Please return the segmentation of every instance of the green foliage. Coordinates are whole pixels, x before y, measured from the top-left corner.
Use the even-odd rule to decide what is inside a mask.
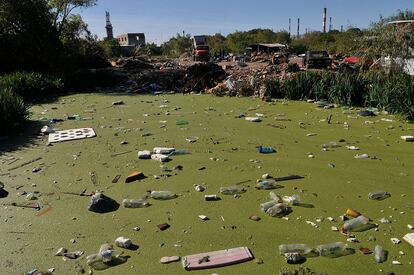
[[[116,58],[121,57],[123,52],[121,47],[117,39],[109,39],[105,40],[98,42],[99,46],[102,48],[105,55],[108,59]]]
[[[414,120],[414,79],[413,77],[403,73],[390,74],[392,75],[379,74],[375,77],[370,76],[370,84],[368,90],[368,94],[366,98],[366,102],[368,106],[376,107],[390,112],[399,114],[412,121]]]
[[[22,100],[19,96],[14,93],[9,89],[0,88],[0,136],[8,135],[9,134],[16,130],[17,127],[24,123],[24,122],[29,116],[29,105]]]
[[[226,37],[218,33],[212,36],[208,36],[207,39],[210,50],[211,55],[216,55],[220,54],[221,51],[227,51],[226,41]]]
[[[16,73],[0,76],[0,89],[9,91],[23,99],[29,101],[36,99],[40,99],[51,95],[57,92],[61,89],[63,85],[61,79],[55,78],[46,77],[41,74],[37,73],[16,72]]]
[[[226,39],[226,47],[229,52],[236,53],[244,53],[246,48],[250,45],[256,43],[290,43],[289,33],[283,31],[281,32],[274,32],[268,29],[254,29],[246,32],[238,31],[234,33],[228,35]]]
[[[284,96],[281,88],[281,84],[279,78],[273,78],[275,79],[270,79],[265,81],[264,83],[265,89],[265,95],[274,98],[283,98]]]
[[[189,34],[184,35],[178,34],[177,33],[176,37],[171,38],[170,40],[166,42],[162,45],[163,51],[164,54],[177,57],[186,52],[187,52],[191,51],[192,43],[191,35]]]
[[[301,100],[311,98],[315,95],[315,89],[316,83],[320,80],[321,76],[320,74],[315,72],[310,71],[308,72],[298,74],[293,77],[286,80],[284,84],[285,96],[286,98],[296,100]]]

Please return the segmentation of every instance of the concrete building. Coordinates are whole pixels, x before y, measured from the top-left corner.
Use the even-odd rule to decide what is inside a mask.
[[[127,34],[122,34],[117,36],[117,39],[120,45],[123,46],[144,46],[146,42],[145,41],[145,34],[143,33],[125,33]]]

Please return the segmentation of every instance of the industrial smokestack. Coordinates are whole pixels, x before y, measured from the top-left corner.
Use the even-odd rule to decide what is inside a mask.
[[[291,37],[291,18],[289,18],[289,37]]]
[[[299,38],[300,34],[300,18],[298,18],[297,21],[297,38]]]
[[[330,19],[329,23],[330,21],[329,26],[329,32],[333,31],[332,30],[332,26],[333,28],[332,23],[332,17],[328,18]]]
[[[322,31],[324,34],[326,31],[326,23],[327,17],[326,19],[327,13],[327,8],[324,8],[323,16],[323,20]]]

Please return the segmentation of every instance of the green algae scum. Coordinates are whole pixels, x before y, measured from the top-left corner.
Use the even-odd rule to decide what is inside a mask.
[[[121,236],[131,239],[136,249],[115,248],[123,254],[124,260],[102,271],[92,270],[95,274],[276,274],[306,267],[318,274],[385,274],[392,271],[396,274],[413,274],[414,247],[403,240],[403,236],[413,231],[406,226],[413,223],[413,143],[403,141],[400,137],[414,134],[414,126],[389,115],[381,114],[375,117],[358,117],[356,109],[337,108],[325,109],[303,102],[281,102],[265,103],[257,99],[185,95],[148,96],[112,94],[83,94],[63,97],[56,102],[32,107],[32,120],[61,118],[65,121],[50,125],[57,130],[93,128],[97,137],[68,141],[47,146],[48,138],[33,136],[44,124],[38,122],[18,137],[1,142],[0,179],[9,195],[1,200],[1,253],[0,274],[25,274],[32,269],[45,270],[55,268],[54,274],[88,273],[90,268],[86,263],[86,256],[97,253],[101,245],[107,243],[115,245],[115,239]],[[256,260],[230,266],[197,271],[185,271],[180,261],[161,265],[160,258],[167,256],[183,256],[239,247],[248,247]],[[300,196],[300,204],[291,206],[292,212],[283,218],[271,217],[260,210],[260,204],[270,201],[269,190],[255,189],[257,182],[265,173],[275,178],[299,174],[303,179],[276,182],[281,187],[272,191],[281,197],[296,195]],[[300,264],[290,266],[279,252],[279,244],[306,244],[312,247],[342,241],[354,253],[340,257],[309,257]],[[346,241],[350,237],[333,230],[344,225],[340,218],[349,209],[354,209],[370,219],[375,228],[353,233],[359,243]],[[99,214],[87,210],[90,200],[87,194],[97,190],[117,201],[121,206],[115,211]],[[148,198],[149,207],[130,209],[121,205],[122,199],[139,199],[147,196],[149,190],[172,191],[179,197],[166,201]],[[138,151],[151,150],[155,147],[172,147],[189,153],[172,155],[170,162],[162,163],[152,159],[138,160]],[[361,254],[360,247],[374,251],[376,244],[389,252],[385,263],[376,263],[374,254]],[[70,251],[85,251],[78,259],[64,259],[54,254],[61,246]],[[220,187],[239,186],[247,191],[238,196],[219,194]],[[368,194],[381,189],[392,196],[383,200],[370,200]],[[135,171],[142,172],[145,178],[125,184],[126,177]],[[261,154],[256,150],[259,145],[275,148],[275,153]],[[216,194],[222,199],[217,201],[206,201],[203,196]],[[206,186],[205,192],[197,192],[194,187],[197,183]],[[259,116],[262,122],[249,122],[244,118]],[[27,204],[40,206],[41,210],[19,207]],[[390,238],[400,238],[401,244],[394,244]],[[253,215],[260,217],[259,222],[248,218]],[[165,222],[170,226],[164,230],[159,229]],[[359,151],[349,150],[350,146],[359,147]],[[111,105],[121,99],[125,104]],[[112,182],[117,175],[121,175],[117,183]],[[27,194],[38,199],[28,201]],[[208,220],[199,219],[199,215],[208,216]],[[356,154],[369,156],[355,159]],[[391,223],[379,222],[383,217]]]

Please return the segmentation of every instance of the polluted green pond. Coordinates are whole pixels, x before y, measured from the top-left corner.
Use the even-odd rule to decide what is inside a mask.
[[[209,96],[182,95],[149,96],[106,94],[83,94],[62,97],[57,102],[32,106],[32,117],[33,123],[17,137],[1,141],[0,181],[4,184],[0,215],[1,274],[22,274],[33,270],[46,271],[52,268],[55,274],[88,273],[92,268],[87,265],[87,256],[91,255],[96,274],[274,274],[306,268],[318,274],[379,274],[393,271],[397,274],[411,274],[414,248],[403,239],[414,222],[413,187],[412,183],[414,143],[403,141],[400,136],[414,135],[414,126],[400,121],[397,117],[381,114],[375,117],[361,117],[356,114],[361,110],[340,108],[326,109],[305,102],[282,102],[266,103],[252,98],[221,98]],[[251,253],[254,259],[243,263],[203,270],[185,271],[178,257],[235,248],[238,254],[245,247],[249,248],[235,258]],[[48,137],[36,135],[49,119],[64,120],[49,125],[56,130],[92,128],[96,135],[78,139],[48,144]],[[87,211],[94,191],[99,191],[119,204],[105,213]],[[352,216],[364,215],[357,221],[372,225],[365,230],[346,235],[339,233],[344,223],[340,218],[347,212]],[[279,250],[279,245],[301,244],[307,257],[295,265],[289,264]],[[101,246],[106,244],[113,245],[120,258],[104,266],[97,255]],[[186,258],[192,266],[216,264],[216,254]],[[155,147],[175,149],[168,162],[160,162],[160,156],[150,155]],[[261,204],[283,198],[291,212],[271,204],[269,215],[262,211]],[[385,263],[376,263],[374,251],[377,244],[389,253]],[[118,248],[114,243],[119,236],[132,240],[133,249]],[[54,256],[60,248],[66,248],[70,257]],[[147,159],[138,159],[138,151],[150,151]],[[170,200],[152,199],[149,191],[171,191],[152,193],[156,199],[166,195]],[[139,204],[140,208],[125,208],[122,203],[125,198],[130,206]],[[343,248],[347,251],[339,257],[335,250]],[[383,193],[371,193],[381,190],[389,194],[381,201]],[[339,246],[320,246],[342,241]],[[174,262],[166,264],[159,263],[161,259]],[[288,246],[281,246],[282,250],[290,251]],[[347,229],[356,225],[347,223]]]

